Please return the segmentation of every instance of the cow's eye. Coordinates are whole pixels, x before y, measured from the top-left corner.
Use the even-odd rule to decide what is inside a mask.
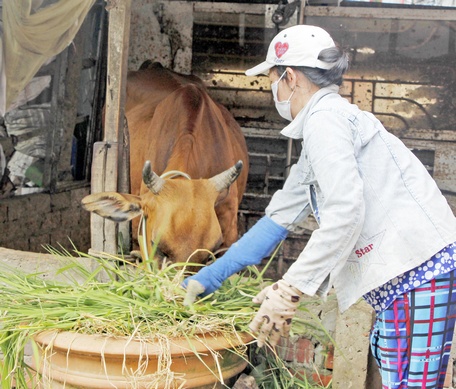
[[[162,258],[166,258],[169,256],[159,248],[157,248],[156,253],[156,255]]]
[[[155,250],[155,256],[161,259],[164,259],[169,257],[169,255],[165,252],[160,249],[160,247],[153,242],[152,241],[153,250]]]

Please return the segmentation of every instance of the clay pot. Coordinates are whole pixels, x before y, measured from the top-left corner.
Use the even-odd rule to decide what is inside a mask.
[[[252,339],[249,335],[243,334],[240,342],[237,338],[229,341],[223,336],[207,335],[192,338],[191,342],[184,338],[149,342],[98,335],[91,335],[68,332],[47,331],[36,335],[35,340],[43,357],[39,363],[32,363],[32,367],[41,374],[40,382],[46,388],[128,388],[180,388],[181,383],[183,388],[200,388],[210,384],[211,388],[221,381],[220,374],[225,381],[243,371],[247,365],[247,359],[232,352],[233,348],[244,345]],[[169,350],[168,354],[163,350]]]

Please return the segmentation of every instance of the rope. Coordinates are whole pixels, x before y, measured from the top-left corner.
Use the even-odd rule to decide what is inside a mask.
[[[162,174],[160,177],[163,178],[174,178],[180,176],[184,177],[190,180],[191,178],[188,174],[180,171],[175,170],[171,170]]]
[[[143,214],[141,214],[138,230],[138,242],[143,251],[146,258],[144,259],[148,264],[149,259],[149,255],[148,250],[146,232],[147,234],[146,228],[146,224],[145,219]],[[170,179],[181,176],[185,178],[190,180],[192,178],[188,174],[180,171],[175,170],[171,170],[162,174],[160,177],[163,178],[170,178]]]

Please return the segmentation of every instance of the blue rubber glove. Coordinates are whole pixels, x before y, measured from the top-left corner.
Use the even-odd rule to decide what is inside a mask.
[[[223,256],[210,265],[204,267],[196,274],[185,279],[183,285],[187,290],[188,295],[184,304],[189,305],[195,300],[196,296],[200,294],[204,296],[214,292],[219,288],[224,280],[248,266],[260,263],[262,259],[270,255],[279,242],[285,239],[288,234],[288,230],[278,224],[268,217],[264,216],[247,232],[235,243],[233,244]]]

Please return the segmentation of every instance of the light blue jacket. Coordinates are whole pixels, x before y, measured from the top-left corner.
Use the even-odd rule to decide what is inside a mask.
[[[307,294],[324,296],[332,285],[336,290],[340,310],[344,311],[367,292],[387,282],[396,276],[421,264],[448,244],[456,241],[456,220],[446,200],[423,165],[399,139],[385,130],[382,124],[371,114],[361,110],[339,95],[337,85],[319,90],[290,124],[282,130],[282,135],[302,140],[302,151],[298,161],[292,168],[282,190],[276,191],[265,213],[275,222],[291,231],[295,230],[312,211],[320,227],[313,232],[305,248],[283,277],[288,282]]]

